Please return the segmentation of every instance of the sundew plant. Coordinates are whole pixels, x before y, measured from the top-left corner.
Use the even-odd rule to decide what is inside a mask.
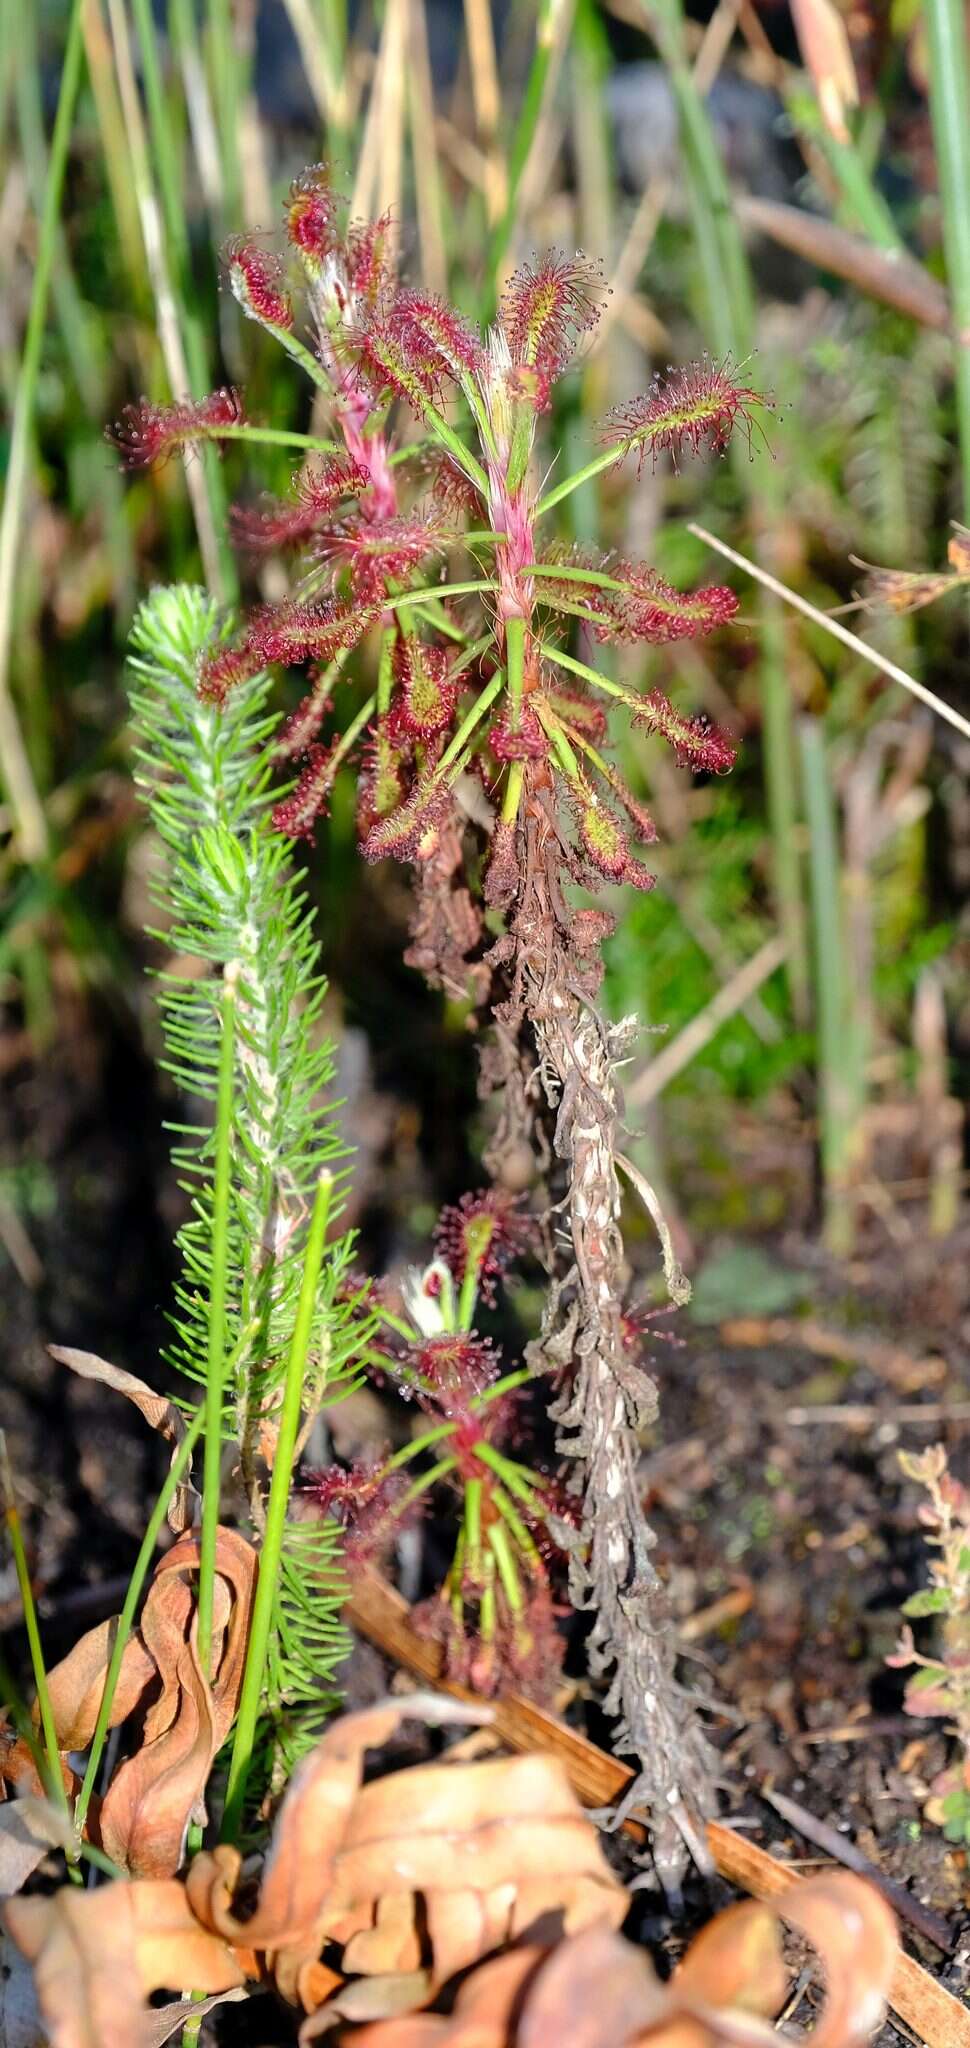
[[[658,1867],[675,1874],[688,1850],[704,1857],[697,1819],[712,1801],[708,1749],[675,1675],[673,1645],[636,1479],[637,1433],[656,1415],[657,1390],[644,1361],[644,1310],[626,1299],[620,1176],[629,1180],[658,1222],[672,1297],[687,1294],[652,1191],[620,1149],[617,1067],[633,1040],[635,1019],[610,1026],[595,1004],[613,910],[573,904],[569,886],[653,885],[643,852],[657,836],[648,810],[609,752],[612,722],[624,715],[698,773],[730,770],[734,744],[704,716],[600,673],[598,644],[656,645],[712,633],[735,617],[737,598],[721,584],[682,593],[646,564],[561,544],[551,514],[580,484],[619,464],[726,447],[735,429],[751,436],[761,400],[729,360],[674,372],[610,414],[587,464],[564,478],[543,434],[554,386],[596,325],[605,291],[594,263],[557,254],[523,265],[508,281],[495,323],[483,337],[448,305],[396,276],[391,220],[348,225],[325,170],[316,166],[293,185],[286,210],[286,259],[262,241],[236,240],[227,251],[229,283],[244,312],[272,334],[309,380],[327,416],[327,438],[249,422],[240,393],[223,388],[201,402],[127,407],[113,435],[131,467],[206,443],[290,444],[300,463],[290,495],[237,507],[232,516],[236,543],[251,555],[286,550],[295,561],[285,601],[256,608],[234,634],[212,631],[193,677],[200,706],[224,719],[273,667],[306,672],[305,695],[277,737],[277,758],[293,779],[270,813],[277,835],[312,837],[341,769],[355,770],[361,854],[411,863],[415,898],[409,959],[433,984],[470,1001],[484,1023],[481,1085],[492,1119],[485,1163],[495,1185],[477,1213],[507,1218],[509,1197],[527,1185],[547,1271],[546,1309],[526,1366],[545,1387],[566,1472],[567,1510],[555,1516],[556,1540],[568,1553],[571,1600],[591,1613],[588,1653],[623,1749],[639,1766],[628,1802],[650,1811]],[[474,1430],[503,1377],[472,1327],[490,1234],[486,1222],[479,1248],[453,1264],[437,1322],[399,1330],[426,1405],[440,1407],[442,1386],[419,1351],[459,1341],[463,1448],[452,1466],[464,1488],[463,1532],[448,1596],[464,1627],[463,1574],[478,1572],[474,1627],[482,1627],[482,1557],[506,1597],[517,1581],[502,1569],[510,1540],[525,1559],[549,1503],[507,1499],[481,1529],[483,1467]]]

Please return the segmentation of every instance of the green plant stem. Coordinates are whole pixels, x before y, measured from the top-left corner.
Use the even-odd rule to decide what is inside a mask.
[[[535,517],[540,518],[582,485],[598,476],[606,469],[617,466],[624,456],[624,445],[620,443],[607,449],[556,485],[539,500],[535,509]]]
[[[497,1484],[492,1487],[491,1498],[496,1509],[501,1514],[509,1529],[515,1543],[528,1561],[534,1564],[539,1558],[539,1552],[528,1530],[501,1486]]]
[[[676,99],[690,206],[701,269],[706,322],[719,356],[742,362],[751,352],[755,331],[754,293],[748,260],[708,108],[686,58],[684,0],[649,0],[649,12]],[[801,867],[799,852],[795,730],[786,657],[784,621],[777,601],[765,590],[759,597],[764,778],[772,856],[772,884],[786,944],[786,972],[795,1020],[805,1019],[808,980]],[[768,554],[784,510],[784,488],[771,460],[756,452],[751,462],[735,441],[730,454],[739,489],[748,505],[760,556]]]
[[[11,1545],[22,1606],[46,1755],[50,1796],[68,1817],[69,1804],[63,1781],[57,1732],[50,1696],[35,1604],[26,1557],[4,1430],[0,1430],[0,1491],[3,1497],[4,1514]]]
[[[386,608],[390,610],[400,610],[416,604],[420,605],[449,596],[461,595],[494,590],[495,586],[494,579],[480,579],[425,587],[417,591],[410,591],[387,599]]]
[[[242,182],[239,149],[240,114],[239,59],[233,27],[232,0],[206,0],[212,80],[221,158],[222,198],[226,222],[238,220],[241,209]]]
[[[144,1533],[118,1622],[99,1710],[81,1788],[75,1804],[74,1822],[76,1834],[81,1835],[96,1783],[124,1653],[132,1628],[140,1594],[155,1552],[156,1544],[171,1501],[189,1465],[195,1444],[204,1427],[205,1409],[201,1405],[194,1413],[164,1482]]]
[[[296,431],[284,430],[242,423],[221,427],[210,436],[216,442],[231,441],[241,441],[257,444],[285,446],[304,449],[322,454],[336,454],[341,452],[340,444],[335,441]]]
[[[280,1418],[245,1666],[228,1777],[221,1839],[235,1842],[241,1826],[261,1702],[299,1426],[306,1365],[331,1202],[333,1177],[324,1171],[317,1183],[307,1240],[302,1282],[286,1367]]]
[[[459,1297],[457,1312],[457,1320],[458,1328],[463,1331],[471,1331],[478,1292],[478,1284],[481,1267],[481,1260],[469,1263],[463,1276]]]
[[[929,97],[942,207],[944,253],[954,313],[955,368],[964,518],[970,517],[970,61],[964,0],[925,0],[924,12],[929,56]]]
[[[523,1603],[522,1591],[506,1526],[501,1522],[492,1522],[488,1532],[488,1542],[497,1564],[500,1579],[512,1614],[521,1614]]]
[[[483,1480],[472,1479],[467,1482],[465,1490],[464,1517],[467,1555],[473,1575],[478,1576],[481,1548]]]
[[[153,161],[133,162],[133,174],[142,187],[142,216],[148,198],[154,208],[153,176],[157,177],[165,245],[160,269],[152,284],[157,296],[159,284],[171,291],[190,394],[197,401],[205,396],[209,385],[207,352],[203,314],[191,282],[189,246],[178,149],[165,96],[157,33],[151,0],[131,0],[139,43]],[[206,565],[222,601],[232,601],[238,587],[235,562],[229,545],[224,484],[216,450],[202,449],[202,465],[210,533],[199,535],[212,560]],[[175,399],[185,395],[173,388]],[[129,135],[130,149],[137,140]],[[174,366],[167,358],[169,374]]]
[[[522,572],[524,576],[550,578],[589,584],[593,587],[611,589],[621,592],[628,591],[630,586],[606,573],[568,564],[530,563],[525,566]]]
[[[835,137],[823,118],[814,95],[807,90],[794,90],[786,96],[786,107],[795,129],[808,137],[824,156],[835,178],[843,204],[842,212],[848,223],[862,232],[877,247],[889,254],[901,254],[905,246],[889,207],[873,181],[859,145],[852,140],[842,141]]]
[[[198,1587],[198,1654],[202,1672],[210,1678],[214,1586],[219,1522],[227,1329],[227,1296],[233,1119],[233,1082],[237,965],[231,962],[225,971],[222,1001],[215,1135],[210,1284],[209,1292],[202,1509]]]
[[[442,757],[436,772],[441,775],[459,758],[469,737],[478,725],[504,685],[505,679],[503,670],[497,670],[468,712]]]
[[[47,183],[35,258],[29,311],[14,405],[0,528],[0,772],[11,806],[19,849],[26,862],[42,860],[48,845],[47,820],[35,783],[9,686],[17,562],[27,485],[29,453],[60,208],[74,115],[80,86],[83,53],[82,0],[73,0],[49,156]]]
[[[535,1497],[540,1490],[537,1483],[517,1466],[507,1459],[491,1445],[482,1442],[475,1445],[476,1456],[492,1470],[510,1492],[531,1508],[535,1506]]]
[[[520,616],[509,616],[505,622],[505,640],[512,729],[517,732],[521,721],[524,675],[525,637],[525,619]]]
[[[524,764],[520,762],[511,762],[506,782],[501,810],[501,819],[503,823],[513,825],[518,815],[524,784]]]
[[[539,651],[544,658],[554,664],[580,676],[586,681],[624,703],[632,713],[639,709],[639,702],[635,694],[601,674],[575,657],[568,655],[557,647],[542,642]]]

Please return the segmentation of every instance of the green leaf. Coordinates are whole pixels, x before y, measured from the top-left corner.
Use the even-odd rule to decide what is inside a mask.
[[[902,1604],[902,1613],[911,1618],[919,1618],[949,1611],[952,1597],[948,1589],[943,1587],[921,1589]]]
[[[947,1682],[948,1674],[943,1666],[922,1667],[907,1681],[906,1692],[920,1692],[943,1685]]]

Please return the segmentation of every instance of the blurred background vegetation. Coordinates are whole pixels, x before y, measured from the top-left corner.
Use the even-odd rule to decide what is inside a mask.
[[[955,521],[970,519],[970,120],[964,0],[362,0],[5,0],[0,51],[0,369],[5,407],[0,575],[0,1001],[4,1116],[0,1157],[0,1265],[12,1357],[42,1329],[143,1368],[155,1354],[181,1197],[167,1170],[146,965],[164,960],[164,938],[144,938],[152,842],[133,802],[122,658],[134,604],[151,581],[205,576],[228,602],[261,590],[227,543],[226,503],[289,482],[286,454],[245,450],[123,479],[102,430],[125,402],[243,385],[250,419],[305,428],[305,387],[220,288],[219,247],[231,231],[274,227],[289,180],[308,162],[329,159],[357,214],[392,208],[409,272],[486,320],[508,267],[535,249],[579,246],[602,257],[613,296],[552,431],[569,467],[580,463],[606,407],[645,388],[655,367],[731,354],[776,402],[768,439],[726,462],[601,477],[568,503],[573,532],[653,561],[670,580],[723,579],[724,564],[688,530],[696,518],[808,599],[966,714],[967,603],[960,591],[913,613],[870,604],[862,561],[898,569],[941,569]],[[741,624],[712,643],[608,654],[638,688],[659,680],[742,737],[738,770],[706,786],[624,741],[660,826],[657,891],[618,902],[606,993],[615,1015],[635,1009],[646,1027],[628,1085],[629,1116],[696,1260],[724,1236],[791,1233],[842,1261],[959,1258],[970,1013],[968,741],[830,636],[736,572]],[[477,1182],[475,1070],[465,1020],[403,967],[407,876],[357,861],[350,789],[338,789],[333,817],[305,858],[319,910],[350,1135],[360,1154],[354,1202],[378,1264],[414,1252],[440,1201]],[[742,1265],[726,1307],[773,1307],[770,1266]]]

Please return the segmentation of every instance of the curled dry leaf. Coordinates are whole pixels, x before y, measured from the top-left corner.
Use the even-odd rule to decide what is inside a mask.
[[[778,1912],[808,1935],[823,1962],[827,1985],[826,2009],[810,2040],[819,2048],[861,2048],[881,2021],[898,1949],[892,1917],[882,1898],[860,1878],[839,1872],[794,1886],[779,1909],[751,1902],[729,1908],[703,1929],[669,1983],[660,1982],[648,1956],[606,1925],[593,1926],[553,1947],[522,1946],[479,1966],[465,1980],[448,2015],[412,2014],[349,2030],[342,2023],[347,2014],[339,1997],[303,2025],[301,2044],[319,2038],[332,2014],[340,2014],[339,2048],[560,2048],[567,2040],[570,2048],[717,2048],[726,2041],[738,2048],[763,2048],[778,2038],[767,2022],[780,2008],[787,1988],[779,1937]]]
[[[284,1801],[255,1912],[244,1923],[236,1920],[232,1901],[240,1859],[226,1847],[196,1858],[187,1878],[188,1895],[201,1921],[230,1941],[242,1941],[272,1955],[272,1972],[282,1994],[312,2007],[320,1996],[313,1974],[325,1939],[343,1946],[343,1970],[370,1979],[370,2011],[380,2011],[380,1983],[399,2007],[402,1976],[411,1978],[411,2004],[424,2004],[447,1978],[542,1922],[570,1932],[595,1922],[618,1925],[626,1910],[626,1897],[605,1861],[595,1831],[583,1815],[558,1760],[537,1755],[466,1765],[444,1763],[399,1771],[362,1788],[363,1756],[410,1715],[441,1718],[446,1701],[404,1698],[343,1719],[326,1735],[295,1776]],[[449,1717],[478,1718],[452,1706]]]
[[[199,1545],[192,1536],[184,1537],[159,1564],[143,1611],[140,1636],[163,1688],[146,1713],[143,1738],[135,1754],[117,1769],[100,1808],[100,1836],[106,1852],[132,1875],[153,1878],[172,1876],[181,1861],[185,1831],[192,1818],[204,1819],[203,1797],[212,1762],[234,1719],[240,1688],[257,1571],[256,1552],[237,1532],[219,1528],[217,1540],[213,1611],[213,1676],[211,1685],[201,1670],[197,1653],[195,1597],[187,1576],[199,1566]]]
[[[90,1892],[67,1885],[51,1896],[13,1899],[3,1909],[5,1924],[16,1945],[32,1964],[41,2013],[53,2048],[137,2048],[146,2014],[145,2001],[155,1990],[190,1983],[207,1994],[227,1990],[244,1983],[244,1968],[224,1943],[198,1926],[178,1881],[115,1883]]]
[[[239,1852],[225,1846],[195,1858],[185,1882],[142,1879],[80,1894],[68,1887],[51,1897],[12,1900],[4,1912],[8,1931],[34,1966],[40,2008],[54,2048],[91,2048],[103,2042],[141,2043],[146,1996],[190,1983],[212,1996],[262,1976],[307,2012],[300,2038],[305,2045],[330,2033],[346,2048],[512,2048],[694,2048],[759,2048],[774,2037],[766,2023],[785,1995],[778,1926],[780,1915],[806,1934],[819,1953],[829,1988],[815,2048],[860,2048],[881,2018],[898,1951],[892,1917],[882,1898],[859,1878],[839,1871],[790,1888],[776,1906],[749,1903],[729,1909],[702,1933],[669,1984],[660,1982],[648,1957],[616,1933],[629,1904],[568,1784],[560,1759],[544,1753],[468,1765],[449,1761],[395,1772],[361,1788],[365,1752],[388,1739],[406,1717],[465,1723],[489,1719],[487,1711],[424,1694],[386,1702],[336,1722],[295,1775],[283,1803],[254,1909],[245,1920],[236,1915]],[[191,1599],[180,1573],[190,1567],[191,1544],[162,1576],[166,1603],[147,1639],[157,1657],[165,1625],[183,1644],[174,1686],[156,1702],[157,1743],[179,1736],[186,1689],[184,1619]],[[457,1973],[469,1971],[446,2016],[421,2011]],[[132,1834],[145,1823],[143,1808],[133,1802]]]
[[[139,1877],[161,1878],[173,1875],[180,1861],[185,1828],[200,1804],[212,1762],[234,1719],[239,1695],[257,1573],[257,1554],[239,1533],[220,1527],[217,1542],[213,1611],[213,1677],[210,1685],[200,1670],[195,1644],[195,1597],[189,1581],[199,1564],[199,1546],[193,1535],[184,1536],[159,1563],[143,1607],[141,1625],[126,1643],[108,1726],[121,1725],[138,1708],[147,1708],[137,1751],[118,1766],[99,1809],[92,1808],[91,1826],[106,1851],[124,1869]],[[95,1729],[117,1627],[116,1617],[87,1632],[48,1677],[57,1742],[63,1756],[86,1749]],[[38,1795],[43,1789],[27,1742],[12,1741],[0,1760],[0,1787]],[[65,1784],[72,1793],[76,1788],[75,1777],[64,1762]]]
[[[87,1351],[58,1345],[49,1345],[48,1354],[81,1377],[99,1382],[122,1394],[136,1406],[148,1423],[172,1444],[172,1462],[185,1435],[186,1424],[175,1404],[150,1388],[139,1378]],[[169,1524],[176,1533],[180,1533],[197,1521],[201,1508],[200,1496],[187,1476],[177,1488],[168,1512]]]
[[[15,1895],[52,1848],[67,1848],[72,1845],[71,1827],[64,1812],[45,1798],[30,1794],[0,1806],[0,1899]],[[0,2048],[6,2048],[3,2033],[0,2028]]]

